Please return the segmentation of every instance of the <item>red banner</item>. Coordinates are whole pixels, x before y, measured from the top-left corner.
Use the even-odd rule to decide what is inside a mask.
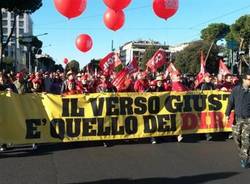
[[[111,70],[112,72],[114,68],[121,64],[121,61],[118,56],[117,53],[111,52],[100,61],[99,66],[102,70],[102,71],[106,73],[110,73]]]
[[[230,74],[231,74],[231,73],[227,67],[224,63],[222,59],[218,62],[220,62],[219,65],[219,74],[223,75]]]
[[[165,50],[161,49],[159,49],[154,55],[147,63],[147,67],[151,69],[152,72],[156,72],[158,68],[159,68],[165,64],[166,62],[166,54]]]

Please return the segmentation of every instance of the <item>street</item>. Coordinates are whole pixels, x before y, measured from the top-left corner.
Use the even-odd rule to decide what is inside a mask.
[[[104,148],[101,142],[83,143],[85,142],[48,145],[40,145],[38,150],[32,151],[30,147],[20,147],[6,151],[0,155],[0,163],[1,167],[0,178],[0,183],[48,183],[57,183],[74,184],[78,183],[87,184],[128,184],[132,183],[141,184],[171,184],[186,183],[198,184],[202,183],[215,184],[222,184],[249,183],[250,176],[248,169],[242,169],[240,166],[236,148],[232,140],[220,141],[213,141],[185,142],[179,143],[172,141],[164,142],[160,144],[151,145],[148,140],[139,141],[126,142],[122,141],[114,143],[112,147]]]

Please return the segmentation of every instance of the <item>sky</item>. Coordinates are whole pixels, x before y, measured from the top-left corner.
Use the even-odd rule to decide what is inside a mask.
[[[94,58],[98,59],[103,57],[111,51],[111,43],[114,39],[114,46],[116,50],[122,45],[127,42],[140,39],[146,40],[150,39],[171,45],[175,45],[200,39],[200,31],[212,23],[225,23],[230,25],[234,23],[237,19],[243,15],[250,14],[250,0],[179,0],[179,8],[176,14],[166,21],[156,16],[153,11],[152,6],[152,0],[132,0],[131,4],[124,11],[126,15],[126,20],[124,26],[119,30],[115,32],[106,28],[103,22],[103,15],[106,10],[106,7],[102,0],[87,0],[87,7],[81,16],[75,18],[70,20],[63,16],[55,9],[53,0],[43,0],[43,6],[32,15],[33,24],[33,35],[39,35],[47,32],[48,34],[38,38],[43,41],[43,51],[53,57],[57,64],[63,64],[63,59],[66,58],[79,61],[81,67],[85,66],[90,60]],[[89,34],[93,40],[93,47],[89,52],[85,53],[78,50],[75,45],[75,40],[79,34]]]

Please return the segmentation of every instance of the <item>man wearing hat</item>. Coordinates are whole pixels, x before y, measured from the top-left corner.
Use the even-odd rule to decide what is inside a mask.
[[[61,91],[61,94],[70,95],[76,94],[76,88],[75,75],[72,70],[69,70],[66,75],[66,79],[63,83]]]
[[[42,91],[42,81],[40,79],[36,78],[32,80],[32,85],[31,92],[36,93],[41,93]]]
[[[171,73],[171,81],[172,91],[180,92],[184,91],[188,91],[188,88],[183,85],[181,81],[181,74],[177,71],[175,71]]]
[[[16,81],[15,79],[14,84],[18,92],[18,94],[22,94],[27,93],[28,89],[27,91],[27,86],[24,80],[24,78],[23,73],[19,72],[21,73],[17,73],[16,76]]]
[[[149,90],[149,86],[148,82],[145,78],[145,76],[140,72],[137,77],[137,79],[134,85],[134,91],[137,92],[145,92]]]
[[[101,75],[100,78],[100,83],[97,85],[96,92],[114,92],[114,88],[112,84],[108,81],[108,79],[105,75]]]
[[[158,75],[156,78],[156,89],[155,90],[156,92],[160,92],[165,91],[163,81],[163,76],[162,75]]]
[[[171,91],[179,92],[188,91],[188,88],[183,85],[181,81],[181,75],[179,71],[175,71],[171,73]],[[181,134],[177,136],[177,141],[180,142],[183,140],[183,136]]]

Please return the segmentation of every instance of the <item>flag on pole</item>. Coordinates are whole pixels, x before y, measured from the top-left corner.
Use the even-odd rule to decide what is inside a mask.
[[[165,50],[161,49],[159,49],[147,63],[147,67],[151,69],[152,72],[156,72],[158,68],[159,68],[165,64],[166,62],[166,54]]]
[[[230,70],[229,70],[225,64],[222,59],[220,59],[219,64],[219,74],[223,75],[224,76],[227,74],[231,74]]]
[[[200,60],[200,71],[196,77],[195,84],[195,88],[196,88],[198,87],[200,83],[202,83],[204,76],[204,75],[206,72],[205,66],[206,68],[205,57],[203,51],[201,51]]]
[[[112,52],[107,55],[100,61],[99,66],[105,74],[106,73],[110,73],[110,71],[113,71],[115,67],[116,67],[122,63],[117,54],[118,53]]]
[[[139,68],[138,69],[138,64],[136,59],[134,58],[128,65],[119,72],[118,73],[116,77],[112,82],[112,84],[117,88],[118,92],[119,90],[124,88],[126,81],[127,75],[131,75],[136,72],[137,72]]]
[[[165,77],[167,78],[168,75],[172,76],[171,75],[173,72],[178,73],[176,72],[180,73],[178,69],[177,70],[175,66],[172,62],[170,63],[169,64],[165,72]]]

